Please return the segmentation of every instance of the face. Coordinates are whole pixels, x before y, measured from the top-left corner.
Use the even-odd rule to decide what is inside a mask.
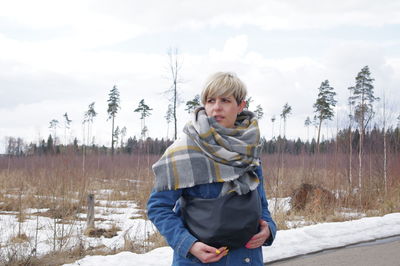
[[[236,100],[233,96],[219,96],[217,97],[211,97],[207,98],[205,105],[205,109],[207,116],[211,116],[215,118],[218,123],[224,127],[229,128],[233,128],[238,114],[242,111],[245,106],[245,102],[243,100],[239,105]]]

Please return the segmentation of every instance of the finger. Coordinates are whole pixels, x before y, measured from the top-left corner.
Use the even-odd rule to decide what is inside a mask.
[[[221,252],[219,255],[218,255],[214,253],[206,253],[206,254],[203,258],[202,262],[205,263],[209,263],[219,261],[220,259],[223,255]]]
[[[249,240],[252,241],[256,241],[263,238],[264,237],[264,233],[262,232],[260,232],[256,234]]]
[[[203,252],[204,251],[208,253],[215,254],[219,254],[219,253],[218,249],[215,248],[211,246],[204,244],[203,248]]]
[[[264,238],[257,238],[259,239],[251,240],[245,245],[245,247],[250,249],[259,247],[260,246],[264,243]]]
[[[216,250],[218,250],[217,254],[221,253],[226,250],[227,250],[227,247],[222,247],[218,249]]]
[[[225,250],[220,253],[221,254],[216,255],[212,254],[212,256],[208,257],[207,262],[211,262],[210,263],[219,261],[221,258],[227,255],[229,250],[227,249],[223,249]]]
[[[263,243],[257,242],[254,242],[246,244],[245,248],[246,247],[248,249],[252,249],[260,247],[262,244]]]

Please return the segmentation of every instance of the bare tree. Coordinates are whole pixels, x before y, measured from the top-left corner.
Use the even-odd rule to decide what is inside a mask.
[[[172,115],[174,122],[174,139],[177,139],[177,108],[180,102],[181,102],[179,96],[178,90],[179,88],[179,84],[184,83],[181,77],[182,59],[177,48],[172,48],[168,50],[169,64],[168,66],[172,83],[170,88],[166,92],[169,96],[169,100],[172,105]]]

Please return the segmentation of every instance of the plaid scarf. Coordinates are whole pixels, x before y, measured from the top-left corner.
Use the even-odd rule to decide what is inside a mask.
[[[257,188],[259,180],[253,171],[259,164],[259,157],[261,148],[260,141],[260,135],[257,120],[252,112],[248,111],[244,111],[238,115],[234,128],[226,128],[222,126],[212,117],[207,117],[204,108],[200,107],[194,113],[192,120],[187,123],[184,128],[184,136],[176,141],[169,147],[161,158],[152,167],[156,177],[155,188],[158,191],[169,190],[192,187],[196,185],[217,182],[224,182],[221,195],[231,191],[235,191],[239,194],[244,194]]]

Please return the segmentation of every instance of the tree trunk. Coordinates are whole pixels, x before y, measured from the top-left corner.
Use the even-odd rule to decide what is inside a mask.
[[[273,139],[274,135],[274,122],[272,122],[272,132],[271,141]]]
[[[11,176],[9,175],[10,171],[11,159],[11,155],[9,152],[8,156],[7,165],[7,177]]]
[[[363,145],[363,140],[364,136],[363,131],[362,129],[360,133],[359,148],[358,158],[359,160],[359,165],[358,178],[359,188],[361,191],[362,187],[362,163]]]
[[[385,96],[385,92],[383,98],[383,130],[384,136],[383,136],[384,154],[383,168],[384,172],[384,181],[385,197],[387,194],[387,152],[386,133],[386,111]]]
[[[317,143],[317,153],[319,153],[320,149],[319,150],[320,136],[320,132],[322,124],[322,119],[320,119],[318,130]]]
[[[169,134],[169,123],[167,123],[167,131],[166,140],[168,140]]]
[[[111,143],[111,147],[112,157],[114,154],[114,115],[112,118],[112,134]]]
[[[349,127],[349,186],[350,190],[352,186],[352,130],[350,125]]]
[[[95,201],[94,198],[94,194],[89,194],[87,198],[87,229],[91,228],[95,228],[94,219],[94,205]]]
[[[85,165],[86,153],[85,136],[85,122],[83,125],[83,135],[82,152],[82,172],[84,175],[85,171]]]
[[[178,139],[177,138],[177,117],[176,113],[177,101],[177,85],[175,80],[174,82],[174,104],[173,109],[174,107],[173,111],[174,121],[174,140]]]

